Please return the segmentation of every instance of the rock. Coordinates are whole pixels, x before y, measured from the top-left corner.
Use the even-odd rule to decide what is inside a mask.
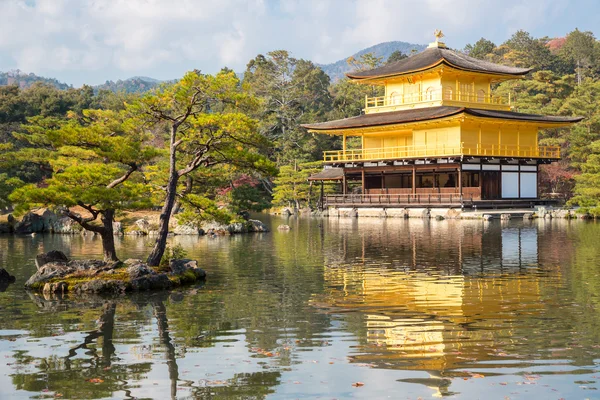
[[[10,225],[14,225],[16,223],[16,219],[15,218],[12,214],[8,214],[7,219],[7,220]]]
[[[288,209],[290,208],[284,208],[282,212],[280,213],[285,216],[289,216],[293,214],[293,212]]]
[[[442,221],[446,219],[441,215],[436,215],[435,218],[435,220],[440,221]]]
[[[52,250],[46,253],[39,254],[36,256],[35,263],[37,270],[39,270],[46,264],[55,262],[60,263],[67,263],[69,260],[67,256],[63,252],[56,250]]]
[[[195,268],[191,270],[193,271],[195,275],[197,280],[205,280],[206,278],[206,273],[203,269],[199,268]]]
[[[197,268],[197,261],[188,259],[175,259],[170,261],[169,265],[169,269],[170,269],[172,274],[176,275],[180,275],[186,272],[187,270]]]
[[[249,231],[252,232],[269,232],[269,230],[266,224],[265,225],[262,221],[250,219],[248,220],[249,226]]]
[[[279,225],[277,229],[281,231],[290,231],[291,229],[291,227],[290,226],[285,224],[280,224],[282,225]]]
[[[139,278],[143,276],[150,275],[155,273],[155,271],[150,268],[139,260],[137,260],[138,262],[128,267],[127,269],[130,279],[135,279]]]
[[[130,283],[131,290],[136,291],[158,290],[162,290],[169,289],[173,285],[166,274],[162,273],[160,274],[148,275],[132,280]]]
[[[525,213],[523,216],[523,220],[532,220],[534,218],[532,213]]]
[[[233,223],[228,225],[226,229],[231,234],[232,234],[248,233],[248,226],[244,223],[240,222],[236,222],[238,223]]]
[[[8,273],[4,268],[0,268],[0,283],[14,283],[16,279],[16,278]]]
[[[114,280],[96,279],[93,280],[76,284],[73,288],[73,293],[99,294],[103,293],[118,294],[124,293],[126,290],[126,283],[120,280]]]
[[[134,225],[137,227],[136,231],[141,232],[142,235],[147,235],[150,229],[150,222],[143,218],[136,221],[135,221]]]
[[[8,222],[3,222],[1,223],[0,224],[0,233],[12,233],[13,229],[13,226]]]
[[[24,234],[37,233],[44,232],[45,228],[44,219],[39,215],[29,212],[24,216],[22,220],[16,223],[14,227],[14,233],[19,234]]]
[[[482,217],[483,220],[488,221],[492,220],[493,219],[493,215],[489,214],[484,214]]]
[[[50,262],[45,264],[33,275],[29,278],[25,284],[26,287],[30,288],[32,287],[56,278],[61,278],[76,272],[89,274],[102,268],[111,268],[113,265],[108,265],[102,261],[96,260],[73,260],[66,263],[64,261],[58,262]]]
[[[211,222],[205,222],[201,225],[201,229],[207,234],[214,235],[219,234],[217,235],[221,235],[228,234],[229,233],[227,225],[221,224],[213,221]]]
[[[590,214],[586,213],[582,213],[578,215],[578,218],[584,220],[592,219],[592,216]]]
[[[511,215],[509,214],[501,214],[500,219],[504,221],[510,220],[511,219]]]
[[[195,226],[191,224],[177,224],[173,230],[174,235],[202,235],[204,234],[204,230]]]
[[[61,217],[52,220],[50,224],[50,231],[54,233],[61,234],[73,234],[78,233],[83,230],[80,225],[75,222],[75,221],[68,217]]]
[[[421,213],[420,217],[424,219],[428,219],[431,218],[431,213],[430,209],[424,209]]]
[[[248,211],[241,211],[237,214],[241,217],[246,221],[248,221],[250,219],[250,215]]]
[[[462,214],[460,209],[450,208],[446,213],[445,218],[452,219],[460,219],[461,214]]]
[[[55,282],[53,283],[47,283],[44,285],[43,292],[45,294],[64,294],[68,292],[68,286],[66,282]]]
[[[552,219],[552,214],[550,212],[546,212],[548,213],[545,213],[543,218],[546,219]]]
[[[554,217],[556,218],[567,219],[571,218],[571,210],[565,209],[559,209],[561,210],[556,210],[553,216]]]
[[[113,234],[116,235],[123,235],[124,233],[123,226],[121,222],[116,221],[114,222],[113,223]]]

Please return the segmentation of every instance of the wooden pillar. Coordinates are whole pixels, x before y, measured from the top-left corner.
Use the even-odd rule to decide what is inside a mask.
[[[385,177],[383,171],[381,173],[381,188],[382,190],[385,189]]]
[[[412,175],[412,193],[415,194],[416,194],[416,166],[417,165],[413,164]]]
[[[344,173],[342,181],[342,194],[345,195],[346,195],[347,190],[346,186],[347,186],[346,176]]]
[[[322,211],[324,208],[324,181],[321,181],[320,196],[320,207]]]
[[[458,180],[459,195],[460,197],[461,209],[463,206],[463,190],[462,173],[462,169],[460,163],[457,168]]]
[[[366,193],[365,186],[365,174],[364,167],[361,172],[362,189],[362,194],[364,194]]]

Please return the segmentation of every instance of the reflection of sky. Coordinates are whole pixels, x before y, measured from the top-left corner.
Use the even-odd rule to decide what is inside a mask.
[[[502,264],[505,266],[515,266],[520,267],[537,266],[538,262],[538,236],[536,228],[507,228],[502,230]]]

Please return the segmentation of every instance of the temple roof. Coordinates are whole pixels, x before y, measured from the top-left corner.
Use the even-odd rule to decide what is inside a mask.
[[[363,71],[357,71],[346,74],[349,78],[358,80],[391,76],[426,70],[434,67],[442,63],[449,65],[455,68],[470,71],[504,75],[513,75],[517,76],[526,74],[532,69],[526,68],[519,68],[501,65],[470,57],[464,54],[440,47],[433,47],[427,49],[422,52],[412,56],[374,69]]]
[[[478,117],[532,122],[564,124],[573,123],[581,121],[583,117],[546,116],[542,115],[520,113],[509,111],[500,111],[448,106],[438,106],[425,108],[397,111],[365,114],[358,116],[344,119],[312,124],[306,124],[300,125],[305,128],[316,131],[323,130],[332,130],[356,128],[406,123],[438,119],[457,115],[463,113]]]
[[[324,170],[312,175],[307,179],[310,181],[323,181],[342,180],[344,175],[343,168],[325,168]]]

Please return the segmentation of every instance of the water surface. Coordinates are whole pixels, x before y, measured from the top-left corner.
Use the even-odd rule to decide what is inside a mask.
[[[35,270],[33,259],[37,253],[57,248],[76,258],[101,257],[100,240],[90,236],[40,235],[33,237],[0,236],[1,265],[17,276],[17,283],[0,294],[0,398],[176,398],[180,399],[229,398],[277,399],[300,398],[430,398],[434,397],[477,398],[598,398],[600,350],[600,224],[577,221],[433,221],[390,219],[284,219],[261,216],[272,227],[288,222],[293,230],[225,237],[172,237],[209,272],[207,283],[171,292],[112,298],[59,299],[28,294],[21,285]],[[121,258],[146,256],[152,241],[148,238],[126,237],[117,242]]]

